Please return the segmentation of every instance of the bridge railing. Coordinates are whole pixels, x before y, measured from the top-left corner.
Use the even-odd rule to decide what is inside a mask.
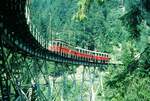
[[[43,47],[47,49],[48,45],[48,40],[47,40],[44,38],[43,37],[40,33],[36,27],[32,22],[30,16],[31,18],[30,14],[31,14],[30,10],[29,6],[30,8],[30,0],[27,0],[26,5],[25,11],[25,15],[27,20],[27,25],[28,23],[29,27],[31,33],[34,37],[41,45]]]
[[[67,59],[71,62],[74,61],[74,62],[76,61],[83,62],[85,65],[88,60],[88,63],[98,63],[97,61],[98,59],[100,64],[100,58],[104,58],[99,56],[104,56],[104,57],[106,56],[102,53],[99,53],[95,51],[92,51],[92,52],[86,49],[79,48],[79,49],[76,47],[69,44],[64,43],[63,45],[71,50],[72,53],[68,55],[68,54],[66,55],[65,53],[61,52],[50,51],[55,54],[52,55],[56,55],[51,57],[54,57],[58,55],[60,59],[55,60],[58,61],[62,61],[62,56],[64,59],[63,61],[66,61]],[[28,27],[28,29],[31,33],[33,37],[32,38],[34,37],[40,45],[36,44],[33,45],[33,48],[37,47],[34,45],[36,45],[40,46],[36,48],[34,52],[35,52],[35,56],[41,57],[43,53],[43,57],[44,56],[49,54],[45,54],[45,51],[47,51],[42,49],[44,48],[48,50],[48,45],[49,47],[48,43],[49,43],[46,37],[45,39],[38,30],[36,25],[34,24],[33,24],[30,14],[31,14],[30,7],[30,0],[27,0],[25,8],[25,11],[26,23]],[[103,64],[103,60],[106,60],[104,59],[102,59],[102,62]],[[33,41],[31,40],[27,42],[30,43],[30,41]],[[41,49],[38,49],[39,48]]]

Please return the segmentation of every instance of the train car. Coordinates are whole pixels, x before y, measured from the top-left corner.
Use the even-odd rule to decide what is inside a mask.
[[[48,50],[53,52],[57,54],[61,54],[60,55],[69,57],[69,55],[70,51],[71,53],[69,44],[61,40],[56,39],[58,40],[49,41]]]
[[[110,59],[111,58],[109,58],[107,53],[97,52],[96,51],[97,55],[95,57],[97,61],[98,59],[98,62],[104,63],[108,63]]]
[[[94,51],[89,50],[81,48],[82,47],[75,47],[75,46],[68,43],[62,40],[58,39],[55,40],[51,41],[50,41],[48,46],[48,50],[60,55],[65,57],[72,58],[84,61],[94,62],[103,63],[108,63],[110,59],[107,53],[105,53]]]

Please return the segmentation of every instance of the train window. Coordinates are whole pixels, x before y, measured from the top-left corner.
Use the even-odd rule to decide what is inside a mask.
[[[95,55],[95,53],[93,52],[94,57]]]
[[[63,47],[67,47],[65,43],[62,43],[62,45]]]
[[[60,43],[60,46],[63,46],[63,43]]]
[[[102,56],[100,52],[99,56]]]
[[[51,45],[55,45],[55,42],[54,41],[50,42],[53,44]]]
[[[57,45],[57,42],[54,42],[54,45]]]
[[[92,54],[93,55],[95,55],[93,51]]]
[[[98,52],[96,55],[99,56]]]
[[[52,43],[50,44],[55,45],[55,42],[53,41],[50,42]]]
[[[90,55],[92,55],[92,52],[90,52]]]
[[[69,47],[68,44],[67,45],[65,42],[64,47]]]
[[[68,44],[64,44],[64,47],[68,47],[69,49],[69,45]]]
[[[60,46],[60,44],[61,43],[57,42],[57,46]]]
[[[64,43],[62,43],[63,48],[64,47],[66,47],[68,46]]]

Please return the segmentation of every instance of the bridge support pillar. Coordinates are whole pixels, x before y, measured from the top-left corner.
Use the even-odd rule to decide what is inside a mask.
[[[83,101],[83,90],[85,78],[86,67],[84,66],[83,65],[83,70],[81,75],[82,75],[81,83],[80,88],[80,97],[79,101]]]
[[[90,92],[89,90],[90,100],[88,101],[95,101],[95,97],[96,97],[94,89],[94,85],[95,75],[95,71],[96,67],[90,68],[89,66],[89,75],[90,81],[89,79]]]

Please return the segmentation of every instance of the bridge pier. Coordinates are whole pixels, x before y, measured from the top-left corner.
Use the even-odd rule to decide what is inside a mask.
[[[96,67],[91,68],[91,70],[89,69],[89,76],[90,76],[90,81],[89,81],[90,83],[89,83],[89,86],[90,86],[90,91],[89,90],[90,100],[89,101],[95,101],[95,96],[97,96],[95,95],[95,91],[94,91],[94,81],[95,79],[94,78],[95,78],[95,69],[96,69]],[[94,69],[93,69],[94,68]]]

